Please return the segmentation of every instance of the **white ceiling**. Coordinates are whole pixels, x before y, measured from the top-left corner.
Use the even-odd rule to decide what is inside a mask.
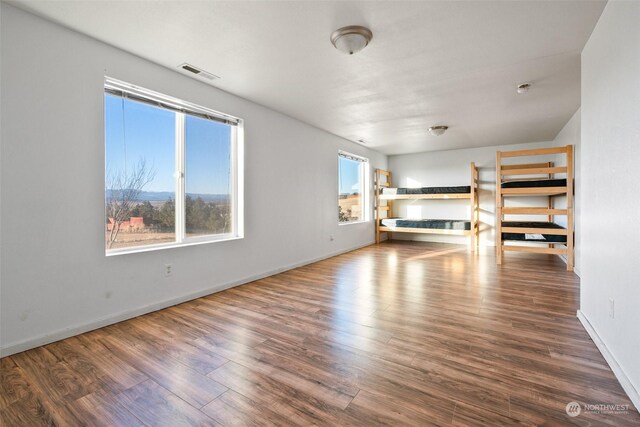
[[[350,140],[364,139],[369,147],[390,154],[552,140],[580,105],[580,54],[604,7],[604,1],[351,1],[302,1],[292,2],[258,1],[23,1],[11,3],[172,69],[186,61],[221,77],[212,85],[264,105]],[[373,40],[366,49],[351,57],[334,49],[329,40],[332,30],[351,24],[365,25],[373,31]],[[429,136],[427,127],[443,123],[451,127],[443,137]],[[520,82],[533,82],[533,89],[526,95],[516,95],[515,87]]]

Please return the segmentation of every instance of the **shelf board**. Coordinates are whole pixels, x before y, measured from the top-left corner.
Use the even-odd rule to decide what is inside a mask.
[[[504,196],[553,196],[562,195],[567,193],[567,187],[532,187],[528,188],[501,188],[501,194]]]

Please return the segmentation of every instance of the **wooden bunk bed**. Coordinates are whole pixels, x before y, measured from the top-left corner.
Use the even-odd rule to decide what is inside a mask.
[[[574,263],[574,233],[573,202],[574,198],[573,145],[562,147],[502,152],[496,152],[496,252],[497,264],[501,264],[504,252],[509,251],[562,255],[566,256],[567,271],[573,271]],[[551,162],[519,164],[503,164],[503,158],[538,156],[545,155],[566,155],[566,166],[557,167]],[[524,197],[538,196],[547,198],[547,207],[505,207],[505,197]],[[504,215],[523,215],[546,216],[546,220],[524,221],[505,220]],[[566,196],[566,208],[554,208],[554,200],[559,196]],[[554,223],[555,216],[567,216],[566,227]],[[516,243],[534,243],[536,246],[525,246]],[[556,174],[564,174],[567,178],[558,178]]]
[[[478,244],[479,224],[479,202],[478,189],[479,185],[478,170],[474,163],[470,164],[470,186],[446,187],[398,188],[392,188],[392,173],[378,168],[375,174],[375,209],[376,243],[380,243],[380,233],[388,233],[389,239],[392,232],[437,234],[470,236],[471,250],[476,252]],[[393,213],[393,200],[460,200],[469,199],[471,207],[471,220],[427,219],[414,219],[394,218]]]

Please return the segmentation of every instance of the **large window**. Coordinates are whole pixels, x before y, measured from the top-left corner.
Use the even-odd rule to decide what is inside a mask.
[[[240,181],[242,164],[242,120],[111,79],[105,79],[105,246],[108,254],[242,237],[242,186]]]
[[[365,221],[369,221],[368,196],[369,180],[368,163],[367,159],[344,152],[339,152],[338,159],[339,185],[338,212],[339,224],[350,223]]]

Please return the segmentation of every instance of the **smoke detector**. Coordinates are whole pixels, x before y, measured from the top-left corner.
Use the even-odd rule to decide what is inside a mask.
[[[191,75],[196,76],[205,80],[212,81],[220,79],[220,77],[206,71],[197,67],[187,63],[180,64],[178,68]]]

